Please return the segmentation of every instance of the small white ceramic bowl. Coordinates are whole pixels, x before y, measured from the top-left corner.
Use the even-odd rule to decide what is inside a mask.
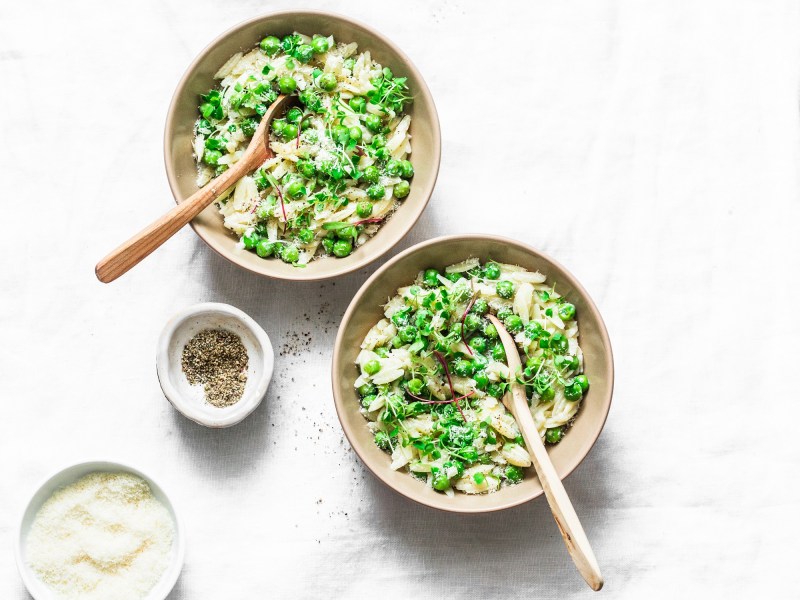
[[[55,600],[56,596],[49,587],[36,576],[27,563],[25,547],[28,533],[37,513],[45,501],[49,499],[55,491],[72,483],[84,476],[94,472],[124,472],[136,475],[148,483],[155,498],[165,506],[173,519],[175,531],[170,562],[159,581],[145,598],[145,600],[164,600],[176,584],[184,563],[185,549],[185,537],[182,524],[171,502],[161,486],[150,477],[137,469],[122,463],[103,461],[90,461],[77,464],[59,471],[47,479],[39,486],[23,512],[14,540],[16,562],[21,577],[28,591],[35,600]]]
[[[185,308],[171,318],[160,335],[157,352],[157,374],[162,389],[166,397],[179,412],[196,423],[213,428],[229,427],[240,422],[255,410],[265,395],[272,376],[274,364],[274,352],[267,333],[246,313],[230,305],[219,303],[202,303]],[[212,405],[205,401],[203,389],[200,385],[191,386],[182,370],[181,363],[183,348],[196,334],[205,329],[220,329],[229,331],[239,336],[248,353],[248,375],[242,399],[230,406],[221,408]]]

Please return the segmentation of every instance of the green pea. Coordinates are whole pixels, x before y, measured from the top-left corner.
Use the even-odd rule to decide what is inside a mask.
[[[368,114],[365,119],[365,124],[368,130],[374,133],[379,133],[382,129],[382,123],[381,119],[378,115],[372,114]]]
[[[377,431],[374,437],[374,440],[377,446],[384,450],[390,447],[389,437],[386,433],[382,431]]]
[[[348,128],[342,125],[337,125],[332,128],[332,137],[338,142],[343,144],[346,143],[349,138],[349,132]]]
[[[504,319],[504,324],[507,330],[512,333],[517,333],[523,330],[523,324],[522,320],[519,316],[515,314],[511,314]]]
[[[550,428],[546,430],[545,438],[547,443],[554,444],[558,443],[562,439],[563,435],[563,427],[559,426],[559,427]]]
[[[489,309],[488,302],[483,298],[477,298],[473,304],[470,312],[482,316],[488,313]]]
[[[401,176],[405,179],[411,179],[414,175],[414,170],[413,166],[411,162],[407,160],[403,160],[401,163]]]
[[[336,89],[337,85],[337,81],[336,76],[332,73],[323,73],[317,80],[317,85],[322,89],[326,91],[330,92]]]
[[[252,137],[257,129],[258,123],[255,119],[248,118],[244,120],[241,125],[242,133],[247,137]]]
[[[400,199],[404,198],[408,196],[410,192],[410,184],[406,181],[401,181],[395,185],[393,189],[393,194],[396,198]]]
[[[362,406],[368,409],[371,405],[377,398],[377,395],[373,394],[372,395],[364,396],[361,401]]]
[[[278,52],[280,48],[280,41],[277,37],[273,36],[268,36],[261,40],[260,47],[267,55],[272,56]]]
[[[506,299],[510,299],[514,293],[514,284],[510,281],[505,280],[499,281],[496,285],[496,291],[499,296]]]
[[[375,348],[374,351],[379,357],[384,358],[388,356],[390,351],[387,347],[383,346],[381,347]]]
[[[364,384],[363,384],[356,389],[362,397],[376,394],[377,388],[373,383],[369,382]]]
[[[389,340],[393,348],[398,348],[402,347],[404,343],[403,342],[398,335]]]
[[[438,273],[435,269],[429,269],[424,272],[423,280],[424,284],[428,287],[438,287],[439,284]]]
[[[446,273],[445,276],[449,281],[454,282],[454,283],[463,278],[463,275],[460,273]]]
[[[273,254],[275,248],[275,244],[266,238],[261,238],[257,243],[255,247],[256,252],[258,256],[264,258],[268,257]]]
[[[283,131],[287,124],[285,120],[281,119],[276,119],[271,122],[270,127],[271,132],[275,134],[276,136],[283,137]]]
[[[442,491],[447,490],[450,486],[449,480],[445,475],[441,474],[434,477],[432,481],[432,484],[435,490]]]
[[[356,213],[358,217],[363,218],[368,218],[372,214],[373,210],[373,205],[369,202],[365,201],[363,202],[359,202],[356,209]]]
[[[317,37],[312,40],[311,45],[315,53],[319,54],[327,52],[330,46],[328,39],[324,37]]]
[[[293,198],[299,198],[305,195],[306,191],[305,187],[302,182],[295,180],[290,183],[286,189],[288,195]]]
[[[278,83],[279,88],[282,94],[289,94],[293,93],[296,89],[297,85],[296,81],[290,76],[284,76],[279,78]]]
[[[299,160],[296,164],[297,171],[305,178],[310,179],[314,177],[316,173],[315,165],[311,161],[307,160]]]
[[[349,255],[352,251],[352,245],[351,241],[347,240],[340,239],[334,243],[333,250],[333,254],[338,257],[345,257]]]
[[[332,237],[325,237],[322,241],[323,248],[327,254],[332,254],[335,241]]]
[[[485,352],[487,345],[487,340],[483,337],[477,336],[472,338],[469,342],[469,346],[474,350],[481,353]]]
[[[313,56],[314,52],[313,47],[309,44],[302,44],[295,49],[294,57],[302,63],[304,64],[309,62]]]
[[[299,258],[299,250],[296,246],[290,245],[285,245],[281,252],[281,258],[284,262],[291,263],[296,262]]]
[[[407,343],[411,342],[415,340],[418,332],[415,326],[409,325],[404,327],[399,331],[399,335],[402,340]]]
[[[556,333],[551,337],[549,347],[556,352],[563,354],[567,352],[569,346],[568,341],[564,335],[560,333]]]
[[[526,362],[526,368],[531,370],[533,374],[536,374],[541,368],[543,364],[543,358],[539,356],[534,357],[529,357]]]
[[[581,387],[584,393],[589,389],[589,382],[588,378],[584,375],[577,375],[573,381],[578,383]]]
[[[483,331],[485,336],[490,339],[497,339],[499,334],[495,325],[491,323],[487,323],[484,327]]]
[[[298,96],[301,102],[310,110],[316,112],[320,112],[321,108],[322,109],[320,96],[312,90],[308,89],[302,91]]]
[[[497,318],[502,321],[505,321],[505,319],[514,314],[512,309],[508,307],[502,307],[497,313]]]
[[[287,123],[282,129],[281,134],[284,139],[293,139],[297,137],[298,132],[298,128],[296,125]]]
[[[353,225],[348,225],[337,230],[336,234],[339,239],[346,240],[352,239],[357,236],[357,230]]]
[[[366,182],[374,184],[378,182],[380,177],[380,170],[376,167],[371,165],[364,170],[363,177]]]
[[[293,107],[287,112],[285,117],[286,121],[290,123],[297,124],[301,119],[303,115],[302,110],[296,107]]]
[[[573,381],[564,386],[564,392],[566,399],[572,401],[576,401],[582,398],[583,394],[583,389],[579,383],[573,380]]]
[[[304,244],[310,244],[314,240],[315,236],[314,231],[309,228],[303,228],[298,232],[297,236],[300,241]]]
[[[363,367],[364,372],[371,376],[377,374],[381,369],[381,363],[377,360],[373,359],[366,362]]]
[[[510,482],[517,483],[522,480],[524,475],[522,470],[520,467],[509,465],[505,470],[505,476]]]
[[[470,361],[465,359],[457,359],[452,365],[452,371],[457,375],[461,377],[469,377],[474,373],[474,369]]]
[[[501,273],[500,268],[498,264],[493,262],[489,262],[484,266],[483,273],[483,278],[494,280],[499,279]]]
[[[366,99],[360,96],[355,96],[349,100],[349,106],[354,112],[362,114],[366,112]]]
[[[394,159],[390,159],[387,163],[386,167],[387,171],[390,175],[395,177],[399,176],[402,172],[402,166],[401,161]]]
[[[254,249],[260,238],[260,236],[254,232],[243,235],[241,239],[243,244],[246,249]]]
[[[355,59],[351,58],[349,58],[345,60],[343,64],[344,68],[348,69],[352,71],[353,68],[355,64]]]
[[[408,381],[406,385],[409,392],[413,394],[418,395],[422,392],[423,386],[423,382],[418,378],[413,378]]]
[[[488,385],[486,389],[486,393],[490,396],[498,399],[502,398],[505,392],[505,387],[502,383],[493,382]]]
[[[500,361],[505,360],[506,354],[504,348],[502,344],[497,344],[492,347],[491,353],[493,360]]]
[[[205,150],[203,157],[203,161],[207,164],[213,166],[217,166],[219,161],[222,157],[222,152],[215,150]]]
[[[372,147],[377,149],[385,147],[387,140],[383,134],[379,134],[374,136],[371,143]]]
[[[477,315],[473,313],[466,314],[464,321],[464,326],[466,331],[470,332],[475,331],[480,327],[482,322],[481,318]]]
[[[572,320],[575,316],[576,309],[574,305],[570,303],[564,303],[559,307],[558,311],[559,317],[563,320]]]
[[[543,329],[540,323],[536,321],[530,321],[525,327],[525,331],[526,335],[529,339],[534,340],[538,339],[541,335]]]
[[[478,389],[485,390],[489,382],[488,375],[485,371],[482,370],[475,373],[473,377],[476,383],[476,386]]]
[[[363,133],[362,129],[357,126],[349,128],[348,132],[349,138],[357,142],[358,142],[362,139]]]
[[[367,195],[370,199],[375,200],[379,200],[384,198],[385,194],[385,186],[378,184],[372,184],[366,191]]]

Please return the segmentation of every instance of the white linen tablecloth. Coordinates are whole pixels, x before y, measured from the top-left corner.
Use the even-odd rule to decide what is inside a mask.
[[[603,596],[617,598],[796,597],[800,492],[796,430],[800,411],[794,382],[798,353],[798,105],[800,62],[800,4],[791,1],[365,2],[329,1],[313,6],[348,14],[378,28],[405,49],[427,79],[440,113],[444,145],[439,182],[427,211],[401,248],[443,233],[488,232],[522,239],[557,257],[584,283],[604,314],[616,355],[617,387],[609,419],[596,448],[565,483],[607,578]],[[464,517],[427,510],[391,492],[367,473],[342,437],[329,386],[330,351],[341,315],[372,267],[334,282],[292,285],[253,277],[216,256],[188,228],[112,286],[96,282],[92,267],[108,250],[173,205],[162,165],[162,128],[174,85],[197,52],[224,29],[259,13],[295,7],[295,2],[180,0],[116,3],[6,0],[0,7],[3,205],[0,342],[0,598],[27,598],[9,552],[21,508],[42,476],[86,457],[127,460],[165,483],[189,531],[186,566],[171,600],[269,598],[574,598],[591,596],[569,560],[544,499],[498,514]],[[197,301],[228,301],[264,325],[278,354],[274,382],[262,406],[241,425],[222,431],[205,430],[178,415],[162,397],[153,367],[157,335],[172,312]]]

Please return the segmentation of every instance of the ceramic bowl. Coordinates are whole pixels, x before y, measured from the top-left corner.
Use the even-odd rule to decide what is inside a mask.
[[[410,193],[373,238],[344,258],[328,257],[312,261],[306,268],[297,268],[276,259],[261,259],[254,253],[238,247],[238,238],[223,226],[222,218],[214,205],[210,206],[191,222],[194,230],[212,249],[231,262],[260,275],[289,280],[316,280],[334,277],[359,269],[386,253],[404,237],[417,221],[428,202],[434,187],[439,169],[441,146],[439,121],[434,103],[425,81],[410,60],[395,44],[370,27],[342,16],[318,11],[290,11],[264,15],[242,23],[225,32],[207,46],[191,64],[178,85],[169,108],[166,124],[164,142],[165,164],[170,187],[177,203],[196,192],[196,168],[192,151],[193,126],[197,118],[198,97],[216,85],[213,75],[235,52],[251,50],[266,35],[282,36],[294,32],[332,34],[337,40],[357,42],[361,50],[369,50],[376,61],[392,69],[396,75],[406,77],[414,99],[407,111],[413,117],[411,127],[413,151],[411,156],[415,169]]]
[[[274,352],[267,333],[246,313],[230,305],[219,303],[202,303],[185,308],[172,317],[165,326],[159,338],[157,352],[157,375],[164,394],[174,407],[185,416],[199,424],[214,428],[228,427],[239,423],[257,408],[267,391],[272,375],[274,364]],[[191,386],[183,372],[181,363],[183,348],[196,334],[205,329],[223,329],[239,335],[248,353],[248,375],[242,399],[230,406],[220,408],[207,403],[200,385]]]
[[[433,490],[403,471],[392,471],[390,457],[375,445],[365,419],[359,411],[359,397],[353,386],[359,372],[355,363],[361,343],[369,329],[384,316],[382,305],[395,295],[397,288],[411,283],[419,271],[429,268],[440,269],[471,257],[518,265],[545,274],[549,282],[557,282],[559,292],[576,306],[580,330],[580,344],[584,354],[585,372],[592,383],[573,425],[560,443],[547,449],[560,477],[565,478],[581,463],[599,436],[609,411],[613,388],[613,357],[608,334],[599,312],[586,291],[564,267],[544,254],[523,243],[509,239],[485,235],[461,235],[437,238],[414,246],[397,255],[376,271],[364,284],[352,300],[342,320],[335,344],[332,371],[333,394],[338,415],[346,436],[357,454],[374,475],[397,492],[424,505],[452,512],[475,513],[494,511],[518,505],[540,496],[543,490],[533,468],[529,469],[523,482],[486,495],[468,495],[457,493],[453,499]]]
[[[28,565],[26,559],[26,541],[28,533],[37,513],[46,500],[50,498],[54,492],[93,472],[120,472],[131,473],[141,478],[148,483],[155,498],[166,507],[174,522],[175,533],[169,565],[145,600],[164,600],[173,588],[178,579],[184,562],[185,548],[185,536],[183,526],[169,498],[161,486],[150,477],[137,469],[122,463],[103,461],[90,461],[77,464],[61,470],[44,481],[37,489],[23,511],[14,539],[15,556],[20,575],[30,595],[36,600],[56,600],[57,597],[47,585],[38,578]]]

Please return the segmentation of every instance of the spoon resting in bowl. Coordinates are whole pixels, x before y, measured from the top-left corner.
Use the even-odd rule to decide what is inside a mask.
[[[557,525],[561,533],[568,551],[579,572],[592,590],[597,591],[603,587],[603,579],[593,552],[575,511],[542,441],[530,411],[524,386],[516,381],[516,375],[521,371],[521,363],[515,342],[503,325],[494,315],[488,315],[488,319],[495,325],[504,348],[511,376],[510,391],[503,399],[504,404],[514,417],[518,425]]]
[[[268,143],[269,128],[272,120],[294,100],[293,96],[279,95],[266,111],[253,135],[252,140],[239,160],[227,170],[211,181],[150,225],[112,251],[97,264],[95,270],[96,276],[101,282],[109,283],[125,273],[154,251],[243,177],[257,168],[273,155]]]

